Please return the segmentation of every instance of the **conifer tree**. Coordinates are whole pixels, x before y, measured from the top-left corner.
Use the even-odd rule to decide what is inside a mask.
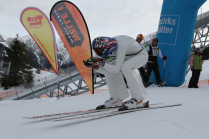
[[[9,45],[8,43],[9,47],[7,50],[7,55],[3,57],[5,62],[10,62],[11,60],[11,65],[9,73],[9,75],[5,75],[1,78],[0,83],[1,81],[1,86],[5,88],[3,89],[7,89],[11,87],[18,86],[23,84],[32,83],[34,78],[33,72],[31,71],[32,67],[28,64],[30,64],[30,61],[28,57],[28,52],[26,44],[18,39],[18,34],[17,37],[13,39],[11,43]]]

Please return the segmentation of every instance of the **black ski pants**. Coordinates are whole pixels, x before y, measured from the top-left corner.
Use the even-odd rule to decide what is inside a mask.
[[[145,69],[142,67],[140,68],[139,69],[140,73],[142,80],[142,81],[144,85],[145,86],[147,82],[146,81],[147,78],[150,78],[146,76],[148,75],[145,73]]]
[[[151,63],[148,62],[147,65],[147,73],[146,84],[149,80],[149,78],[152,71],[153,69],[157,83],[158,84],[162,83],[161,82],[160,74],[159,71],[159,67],[157,62]]]
[[[192,77],[190,79],[189,86],[187,87],[192,88],[194,88],[195,86],[195,88],[199,86],[197,85],[199,81],[199,78],[201,70],[193,70],[192,73]]]

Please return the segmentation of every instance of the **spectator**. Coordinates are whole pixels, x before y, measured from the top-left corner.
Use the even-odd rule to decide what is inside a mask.
[[[148,87],[146,85],[145,78],[148,78],[145,76],[147,76],[145,72],[145,69],[142,67],[139,68],[139,69],[141,77],[142,77],[142,80],[145,87]],[[136,38],[136,41],[140,44],[143,39],[143,35],[142,34],[138,34]]]
[[[201,48],[197,48],[195,52],[195,53],[190,56],[190,65],[192,73],[192,76],[190,80],[188,88],[199,88],[197,84],[198,84],[199,80],[200,73],[202,70],[203,59],[202,56],[200,49]]]
[[[141,77],[142,77],[142,80],[145,87],[146,88],[151,85],[154,83],[150,81],[146,82],[146,79],[150,79],[149,78],[145,71],[144,67],[140,67],[139,69]],[[142,34],[138,34],[136,38],[136,41],[140,44],[143,39],[143,35]]]
[[[159,70],[157,59],[158,59],[158,56],[162,59],[166,60],[167,58],[166,56],[162,56],[161,50],[160,49],[157,45],[158,43],[158,39],[156,38],[154,38],[152,42],[152,45],[151,45],[145,49],[148,53],[149,57],[147,67],[148,67],[147,74],[147,78],[145,80],[146,83],[148,83],[150,75],[153,69],[153,71],[154,71],[158,86],[158,87],[162,87],[165,83],[166,82],[161,81]]]
[[[142,34],[138,34],[136,38],[136,41],[140,44],[143,38],[143,35]]]

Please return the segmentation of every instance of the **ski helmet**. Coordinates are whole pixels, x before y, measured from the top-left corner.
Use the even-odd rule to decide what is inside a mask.
[[[137,43],[138,41],[142,41],[143,37],[143,35],[142,34],[138,34],[136,38]]]
[[[157,39],[159,38],[154,38],[153,41],[157,41],[157,44],[159,40]]]
[[[196,51],[200,50],[200,48],[196,48]]]
[[[98,37],[94,39],[92,43],[93,49],[96,54],[101,57],[105,57],[107,56],[115,50],[117,46],[117,43],[115,38],[103,37]]]

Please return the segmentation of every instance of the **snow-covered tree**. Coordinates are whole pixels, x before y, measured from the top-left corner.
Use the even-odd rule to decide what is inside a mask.
[[[7,55],[4,56],[4,61],[7,62],[11,62],[11,65],[9,75],[5,75],[0,79],[1,85],[5,89],[7,89],[14,86],[18,86],[24,84],[33,82],[34,74],[33,76],[32,67],[28,64],[30,64],[30,61],[28,57],[28,50],[26,44],[19,39],[17,34],[17,37],[12,40],[13,41],[8,44],[9,48],[7,50]]]

